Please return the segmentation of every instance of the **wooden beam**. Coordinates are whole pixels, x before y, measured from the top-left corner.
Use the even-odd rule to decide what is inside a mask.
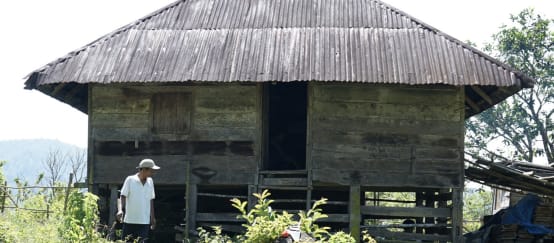
[[[451,213],[451,208],[437,208],[415,207],[385,207],[365,206],[361,206],[361,213],[364,215],[390,216],[397,216],[409,218],[410,217],[450,217]]]
[[[199,217],[197,213],[197,185],[195,184],[190,184],[189,187],[188,193],[186,213],[187,221],[187,230],[186,234],[188,238],[189,232],[196,230],[196,223]]]
[[[57,97],[56,96],[66,85],[66,83],[61,83],[57,85],[56,85],[52,92],[49,94],[53,97]]]
[[[452,194],[453,192],[452,206],[453,210],[452,211],[452,226],[453,224],[452,231],[452,242],[462,242],[462,231],[463,217],[462,210],[463,206],[463,202],[462,198],[463,188],[454,188]]]
[[[248,202],[247,203],[247,209],[249,212],[252,208],[253,209],[257,202],[257,199],[253,194],[258,192],[258,188],[257,185],[248,185],[248,193],[247,198]]]
[[[328,217],[317,220],[317,222],[338,223],[344,223],[349,222],[349,214],[327,214]]]
[[[485,93],[482,89],[476,86],[470,86],[473,91],[474,91],[485,100],[485,101],[491,105],[495,104],[494,103],[491,97]]]
[[[244,221],[246,220],[237,218],[238,214],[239,213],[197,213],[196,216],[196,221],[201,222],[246,222]]]
[[[476,113],[477,111],[477,113],[481,111],[480,107],[472,100],[468,97],[466,95],[465,100],[465,101]]]
[[[216,226],[221,227],[223,231],[231,232],[236,233],[243,233],[245,232],[245,228],[244,227],[240,225],[230,224],[209,223],[199,223],[198,227],[211,227],[209,228]]]
[[[88,85],[88,95],[87,99],[88,105],[88,132],[87,130],[88,135],[87,148],[87,176],[86,181],[88,188],[88,192],[95,192],[93,184],[94,184],[94,168],[95,152],[94,141],[95,139],[92,132],[92,119],[94,115],[92,111],[93,104],[92,95],[93,89],[93,85]]]
[[[447,235],[434,235],[416,233],[394,232],[389,231],[381,229],[367,229],[367,232],[372,236],[379,236],[387,238],[389,238],[397,240],[408,240],[412,241],[415,240],[438,241],[445,241],[449,240],[449,236]],[[461,241],[453,241],[456,242],[463,242]]]
[[[118,208],[117,209],[118,199],[118,189],[117,185],[109,185],[110,191],[109,210],[109,218],[108,225],[112,225],[115,220],[115,216],[117,212]]]
[[[350,188],[350,198],[349,213],[350,217],[349,222],[350,235],[355,238],[358,243],[360,239],[361,212],[360,198],[361,196],[361,189],[360,185],[351,185]]]

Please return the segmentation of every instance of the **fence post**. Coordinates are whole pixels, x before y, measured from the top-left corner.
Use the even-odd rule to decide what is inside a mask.
[[[73,178],[73,173],[70,173],[69,178],[68,184],[66,189],[64,203],[63,213],[65,214],[67,206],[68,199],[69,195],[69,193],[71,186]]]
[[[50,206],[49,204],[45,205],[47,206],[46,211],[46,216],[48,220],[49,218],[49,212],[50,214],[49,210]]]
[[[3,214],[5,207],[5,203],[7,195],[7,181],[4,181],[4,184],[0,191],[1,195],[2,195],[1,200],[1,211]]]

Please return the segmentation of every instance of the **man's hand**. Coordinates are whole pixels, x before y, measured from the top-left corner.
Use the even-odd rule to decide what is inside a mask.
[[[122,222],[124,213],[122,212],[124,211],[118,211],[116,215],[116,220],[120,222]]]
[[[153,230],[154,230],[156,226],[156,222],[155,218],[151,217],[150,222],[150,229]]]

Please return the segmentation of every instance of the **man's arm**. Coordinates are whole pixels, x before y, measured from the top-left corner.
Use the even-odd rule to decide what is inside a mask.
[[[119,202],[117,206],[118,206],[118,211],[116,215],[117,220],[121,222],[122,222],[123,216],[125,210],[126,200],[126,196],[121,195],[120,198]]]
[[[150,202],[150,210],[151,214],[150,215],[150,219],[151,229],[154,229],[156,225],[155,215],[154,208],[154,200],[153,198]]]

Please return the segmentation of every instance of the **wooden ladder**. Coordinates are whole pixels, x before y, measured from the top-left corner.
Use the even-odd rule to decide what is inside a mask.
[[[289,202],[296,203],[305,201],[305,210],[309,210],[312,205],[312,184],[311,177],[310,173],[306,170],[268,170],[264,171],[259,171],[258,176],[258,192],[268,189],[271,193],[272,190],[287,191],[305,191],[305,199],[277,199],[271,198],[277,202]]]

